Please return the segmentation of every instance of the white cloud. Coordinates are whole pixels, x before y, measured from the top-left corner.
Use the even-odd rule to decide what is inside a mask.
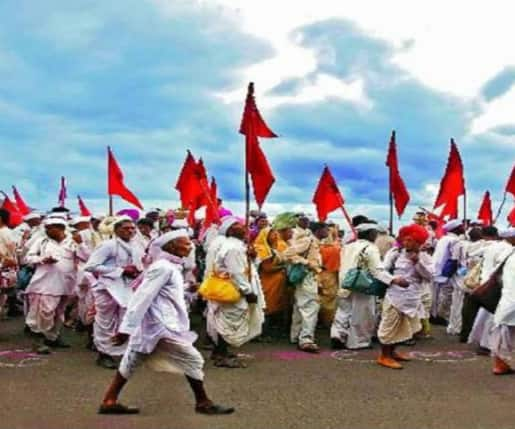
[[[472,121],[471,133],[479,134],[498,126],[513,124],[515,121],[515,87],[512,87],[510,90],[500,97],[493,99],[490,103],[485,104],[483,113]]]

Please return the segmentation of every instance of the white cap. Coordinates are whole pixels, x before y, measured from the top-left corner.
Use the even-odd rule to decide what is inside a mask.
[[[363,232],[372,230],[381,231],[381,227],[377,224],[373,223],[362,223],[355,227],[355,230],[358,232]]]
[[[184,228],[184,229],[189,227],[188,223],[186,219],[175,219],[170,226],[173,228],[179,229],[180,228]]]
[[[503,230],[499,232],[499,236],[502,238],[511,238],[515,237],[515,227],[510,227],[509,229]]]
[[[92,217],[86,216],[75,217],[71,222],[70,220],[70,225],[76,225],[80,223],[89,223]]]
[[[171,241],[181,237],[184,237],[189,238],[188,231],[184,229],[178,229],[164,234],[155,240],[153,244],[161,248]]]
[[[121,223],[122,222],[128,221],[133,222],[133,219],[130,217],[126,215],[121,215],[123,216],[116,216],[113,222],[112,223],[113,226],[117,226],[116,225]]]
[[[60,225],[65,227],[69,225],[68,224],[65,219],[63,219],[60,217],[49,217],[44,221],[44,225],[46,226],[55,225]]]
[[[42,216],[39,214],[35,212],[30,212],[32,213],[29,213],[23,217],[23,221],[28,221],[36,219],[41,219]]]
[[[233,225],[241,221],[240,220],[239,218],[234,216],[227,216],[222,219],[222,222],[218,231],[219,235],[221,235],[225,236],[229,228]]]
[[[455,219],[449,221],[443,225],[443,229],[446,233],[447,232],[451,231],[459,227],[463,224],[461,220]]]

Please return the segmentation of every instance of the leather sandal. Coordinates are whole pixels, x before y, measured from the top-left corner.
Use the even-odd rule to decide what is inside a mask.
[[[98,414],[124,415],[131,414],[139,414],[139,409],[134,407],[130,407],[123,405],[119,403],[109,404],[110,405],[102,404],[98,410]]]
[[[402,369],[403,367],[401,364],[394,359],[389,357],[380,356],[377,360],[377,363],[382,366],[392,369]]]
[[[211,415],[226,415],[234,413],[235,409],[232,407],[227,407],[211,403],[210,404],[204,405],[198,405],[195,407],[195,411],[200,414]]]
[[[301,351],[309,353],[315,353],[315,354],[320,352],[320,349],[317,344],[313,343],[305,343],[307,344],[298,345],[298,349]]]

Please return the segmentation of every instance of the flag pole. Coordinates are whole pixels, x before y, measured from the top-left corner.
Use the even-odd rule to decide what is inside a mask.
[[[393,215],[394,217],[393,208],[394,208],[393,201],[393,195],[390,191],[389,196],[390,213],[389,216],[389,231],[391,236],[393,236]]]
[[[347,222],[355,238],[356,236],[357,238],[357,234],[355,229],[353,225],[352,226],[352,221],[346,209],[342,203],[341,207],[342,211]]]
[[[113,215],[113,199],[112,195],[109,195],[109,216],[112,217]]]
[[[504,192],[503,199],[500,205],[495,218],[493,222],[493,224],[495,224],[499,218],[501,214],[503,208],[506,202],[507,198],[507,192]]]
[[[250,250],[250,185],[250,180],[248,168],[249,160],[249,146],[248,129],[245,138],[245,218],[246,236],[247,246]],[[248,280],[250,284],[252,280],[251,264],[252,264],[250,252],[247,252],[248,276]],[[254,90],[254,83],[250,82],[248,86],[248,96],[253,96]],[[252,122],[251,120],[249,126],[252,127]],[[254,132],[253,130],[250,132]]]

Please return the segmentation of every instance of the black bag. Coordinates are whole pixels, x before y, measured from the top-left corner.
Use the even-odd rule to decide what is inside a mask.
[[[471,296],[479,305],[494,314],[501,297],[503,284],[502,283],[502,272],[506,261],[513,255],[513,251],[495,270],[491,275],[488,280],[472,291]]]

